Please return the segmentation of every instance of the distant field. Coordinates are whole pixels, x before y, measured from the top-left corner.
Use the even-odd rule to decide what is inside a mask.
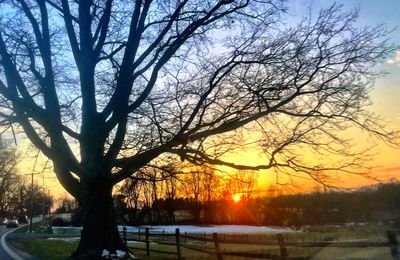
[[[259,226],[241,225],[156,225],[152,226],[141,226],[137,227],[133,226],[127,226],[127,232],[143,232],[146,227],[150,228],[150,232],[158,232],[162,231],[168,233],[174,233],[176,228],[179,228],[181,233],[196,234],[210,234],[214,233],[235,234],[263,234],[267,233],[269,234],[291,232],[296,231],[290,228],[282,227]],[[120,231],[122,231],[123,226],[119,226]]]
[[[300,242],[315,241],[386,241],[385,232],[389,227],[374,225],[361,225],[356,226],[314,226],[298,232],[288,232],[282,233],[284,237],[285,241],[296,241]],[[78,243],[79,237],[71,238],[71,235],[64,235],[59,234],[50,239],[44,238],[37,239],[19,238],[12,241],[13,246],[41,259],[66,259],[72,252]],[[388,247],[376,248],[334,248],[328,247],[324,248],[318,247],[307,248],[291,247],[287,247],[288,256],[299,257],[303,257],[316,260],[323,259],[391,259],[390,250]],[[221,250],[225,251],[246,252],[260,254],[265,254],[280,255],[279,246],[273,246],[261,245],[264,242],[276,241],[276,233],[225,234],[219,233],[219,239],[241,241],[248,243],[257,242],[257,245],[232,244],[225,244],[221,241]],[[185,248],[185,246],[215,252],[214,244],[211,242],[196,241],[182,238],[182,257],[190,260],[201,259],[215,259],[215,255],[199,252]],[[146,255],[144,243],[131,241],[128,245],[135,255],[142,259],[176,259],[176,255],[151,252],[149,257]],[[172,253],[176,253],[176,246],[172,245],[168,245],[150,242],[150,250],[167,251]],[[162,243],[174,242],[174,236],[164,237],[152,237],[154,241],[158,240]],[[234,256],[224,256],[224,259],[250,259]],[[138,234],[128,235],[128,240],[138,239]],[[203,238],[211,238],[211,234],[205,235],[200,233],[196,235]],[[39,226],[35,226],[36,230],[44,230]],[[141,239],[145,238],[142,233]]]
[[[288,247],[288,256],[299,257],[308,257],[315,260],[324,259],[383,259],[391,259],[389,248],[312,248],[294,248]],[[72,252],[76,248],[78,241],[49,240],[47,239],[28,239],[26,240],[15,240],[11,242],[13,246],[41,259],[67,259]],[[221,248],[227,251],[246,252],[279,255],[279,247],[239,245],[226,245]],[[134,255],[142,259],[176,259],[176,255],[172,255],[152,252],[148,258],[144,250],[138,250],[138,248],[145,249],[144,243],[128,244]],[[190,260],[203,259],[215,259],[217,258],[213,255],[182,248],[182,257]],[[150,248],[164,251],[175,252],[176,247],[151,243]],[[213,251],[213,244],[195,244],[191,243],[190,245],[199,248]],[[249,259],[235,256],[224,256],[224,259]]]
[[[10,241],[11,245],[16,248],[27,253],[40,259],[47,259],[51,260],[56,259],[67,259],[71,254],[77,245],[77,241],[73,242],[68,242],[61,240],[36,239],[35,239],[15,239]]]
[[[288,247],[288,257],[303,257],[316,260],[347,259],[367,259],[386,260],[384,259],[392,260],[389,248],[300,248]],[[279,255],[280,252],[278,247],[265,246],[255,245],[251,246],[247,245],[241,245],[231,244],[222,246],[223,251],[228,251],[243,252],[264,254]],[[137,250],[137,248],[145,248],[144,243],[129,246],[135,255],[141,259],[176,259],[176,256],[151,252],[150,257],[146,257],[146,252],[142,250]],[[193,259],[216,259],[215,255],[201,253],[196,251],[190,250],[183,248],[182,251],[182,257],[192,260]],[[157,250],[166,250],[174,253],[175,247],[155,244],[151,244],[150,247]],[[197,244],[195,246],[203,249],[207,249],[213,251],[213,244],[205,244],[201,245]],[[246,257],[229,256],[224,255],[222,259],[251,259]]]

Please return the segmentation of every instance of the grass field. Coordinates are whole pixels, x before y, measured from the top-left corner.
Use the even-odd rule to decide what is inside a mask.
[[[299,241],[303,242],[314,241],[386,241],[385,232],[386,228],[380,226],[370,225],[368,226],[351,226],[347,227],[325,226],[316,226],[308,228],[307,231],[284,233],[285,241]],[[305,247],[301,248],[297,247],[287,247],[288,256],[300,257],[304,257],[317,260],[322,259],[375,259],[379,260],[392,259],[389,247],[373,248],[363,248]],[[16,239],[11,241],[13,246],[41,259],[66,259],[73,251],[77,247],[78,240],[64,240],[58,235],[59,241],[55,238],[51,240],[45,238],[35,239],[34,238]],[[243,252],[259,254],[265,254],[280,255],[280,250],[278,246],[273,246],[261,245],[263,241],[276,241],[276,234],[250,234],[246,235],[240,234],[219,234],[219,238],[223,240],[234,240],[261,243],[257,245],[229,244],[220,243],[221,251],[232,252]],[[128,245],[135,255],[141,259],[176,259],[176,245],[167,245],[151,242],[150,246],[150,250],[166,251],[172,254],[167,254],[151,251],[149,256],[146,255],[145,244],[140,242],[130,242]],[[214,243],[208,242],[197,241],[181,238],[182,246],[181,250],[183,258],[192,260],[201,259],[216,259],[215,255],[200,252],[185,248],[185,246],[215,252]],[[173,242],[175,238],[171,236],[167,238],[153,237],[154,241],[163,240],[160,242]],[[224,259],[251,259],[242,257],[224,255]],[[127,238],[135,239],[138,235],[131,235]],[[199,233],[200,238],[205,236]],[[38,225],[37,230],[42,229]],[[212,238],[209,234],[206,238]]]
[[[32,224],[32,231],[34,232],[38,232],[43,233],[41,232],[46,232],[46,227],[42,225],[42,222],[36,222]],[[29,231],[29,224],[16,230],[15,233],[25,233]]]
[[[299,257],[306,257],[312,259],[380,259],[382,260],[391,259],[389,248],[300,248],[288,247],[288,256]],[[13,246],[41,259],[67,259],[69,255],[73,252],[77,245],[77,241],[73,241],[69,242],[61,240],[35,239],[28,239],[24,240],[15,240],[11,242]],[[221,249],[225,251],[246,252],[265,254],[279,255],[279,247],[252,245],[254,246],[244,245],[239,245],[231,244],[229,245],[223,245]],[[135,256],[141,259],[176,259],[176,255],[172,254],[167,254],[155,252],[151,252],[149,257],[146,254],[144,243],[128,244]],[[193,260],[202,259],[215,259],[217,258],[213,255],[182,248],[182,258]],[[160,250],[175,253],[176,247],[151,243],[150,248],[153,250]],[[213,245],[209,244],[190,244],[191,246],[202,249],[213,251]],[[224,259],[250,259],[248,258],[233,256],[224,256]]]
[[[40,259],[67,259],[69,255],[73,252],[77,245],[77,242],[68,242],[60,240],[36,239],[24,239],[12,240],[10,241],[12,246],[27,253]]]

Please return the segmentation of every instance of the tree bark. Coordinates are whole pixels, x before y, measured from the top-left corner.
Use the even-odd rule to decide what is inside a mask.
[[[116,254],[117,249],[126,252],[128,252],[118,232],[116,216],[113,204],[112,191],[112,185],[105,182],[102,183],[97,180],[93,183],[88,183],[84,186],[85,188],[79,200],[82,209],[83,221],[83,228],[81,232],[81,238],[78,247],[71,256],[72,259],[101,259],[104,248],[111,254]],[[127,254],[125,259],[129,259],[129,254]]]

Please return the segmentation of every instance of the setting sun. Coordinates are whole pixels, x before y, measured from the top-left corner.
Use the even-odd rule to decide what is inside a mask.
[[[233,201],[235,202],[239,202],[241,199],[240,195],[239,194],[235,194],[233,197]]]

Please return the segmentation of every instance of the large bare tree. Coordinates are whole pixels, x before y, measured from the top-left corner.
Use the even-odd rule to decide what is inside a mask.
[[[113,210],[112,191],[114,185],[132,175],[155,159],[168,153],[197,164],[205,163],[225,165],[239,169],[267,169],[278,166],[317,174],[322,166],[302,165],[289,155],[288,145],[292,143],[308,144],[338,153],[332,142],[341,142],[336,132],[349,126],[349,122],[385,140],[391,140],[392,134],[381,127],[376,118],[363,109],[368,102],[367,92],[376,74],[370,69],[387,57],[391,50],[384,40],[387,34],[383,26],[362,28],[355,28],[356,12],[342,12],[340,6],[334,6],[292,27],[285,25],[283,4],[277,0],[227,0],[211,1],[189,0],[78,1],[66,0],[2,0],[0,4],[0,114],[3,119],[2,124],[21,128],[36,147],[53,162],[55,173],[62,186],[80,202],[83,212],[83,228],[80,243],[73,256],[98,258],[104,249],[112,252],[125,249],[119,236]],[[253,124],[265,131],[271,138],[263,141],[269,160],[265,164],[256,166],[241,165],[225,161],[223,155],[236,144],[228,133]],[[281,131],[278,122],[289,120],[294,127],[291,131]],[[315,136],[318,130],[318,138],[310,141],[305,137]],[[346,170],[346,165],[337,169]]]

